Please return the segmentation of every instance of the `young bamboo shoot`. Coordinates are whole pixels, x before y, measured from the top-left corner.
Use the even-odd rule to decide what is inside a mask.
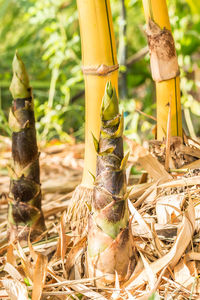
[[[101,111],[101,123],[100,138],[98,142],[94,136],[94,144],[98,155],[97,162],[97,167],[94,191],[93,193],[92,210],[89,216],[88,235],[88,269],[90,277],[105,275],[106,276],[96,281],[98,287],[113,283],[115,279],[115,271],[117,272],[120,280],[124,280],[128,275],[128,269],[131,268],[133,255],[132,240],[131,233],[129,230],[129,213],[127,203],[127,188],[125,166],[129,155],[124,156],[123,149],[123,141],[122,137],[123,131],[123,115],[119,115],[117,95],[110,82],[108,82],[102,104]]]
[[[9,117],[9,124],[12,131],[12,165],[10,169],[10,189],[8,215],[8,233],[11,241],[15,239],[15,238],[26,239],[31,229],[31,238],[43,232],[45,228],[44,219],[41,207],[41,193],[40,180],[39,157],[36,138],[35,122],[33,101],[32,92],[29,83],[29,79],[24,65],[18,54],[16,52],[13,62],[13,76],[10,88],[11,93],[13,97],[13,102]]]

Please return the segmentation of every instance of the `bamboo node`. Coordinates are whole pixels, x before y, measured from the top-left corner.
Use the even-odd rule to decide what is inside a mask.
[[[166,80],[172,79],[180,75],[180,71],[179,69],[175,46],[174,40],[171,31],[165,28],[162,29],[155,23],[150,19],[149,20],[146,32],[148,40],[149,49],[150,57],[151,70],[153,79],[158,82]]]
[[[102,64],[98,66],[83,66],[82,68],[83,74],[87,75],[91,75],[104,76],[108,75],[108,74],[113,72],[119,69],[119,65],[118,64],[110,66],[103,64]]]

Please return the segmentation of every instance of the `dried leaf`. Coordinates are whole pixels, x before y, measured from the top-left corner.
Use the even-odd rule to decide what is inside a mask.
[[[175,180],[174,180],[170,182],[163,183],[158,186],[158,190],[160,187],[161,189],[166,188],[180,187],[185,186],[198,185],[200,181],[200,176],[192,176],[194,177],[183,178]]]
[[[32,300],[38,300],[40,299],[42,294],[43,286],[45,282],[47,270],[47,265],[48,261],[47,257],[40,253],[38,253],[37,259],[35,265],[33,279],[33,287],[32,296]]]
[[[19,272],[14,266],[7,262],[4,268],[4,269],[12,278],[18,280],[22,280],[23,282],[23,277]]]
[[[93,291],[93,290],[82,284],[78,284],[74,285],[71,285],[71,288],[77,292],[81,293],[82,294],[92,300],[107,300],[107,298],[106,298],[101,294]]]
[[[196,160],[194,162],[187,164],[184,165],[184,168],[187,169],[199,169],[200,167],[200,159]]]
[[[70,290],[66,285],[65,283],[63,286],[63,281],[66,282],[62,277],[56,276],[56,275],[52,269],[52,267],[51,269],[48,265],[48,273],[51,274],[51,275],[57,282],[60,286],[62,285],[65,290],[69,292],[70,292]],[[71,283],[71,280],[70,281]],[[70,285],[71,287],[71,284]]]
[[[94,291],[86,286],[82,284],[78,283],[75,284],[73,280],[68,281],[71,282],[70,287],[70,288],[79,293],[80,293],[85,296],[92,300],[92,299],[94,300],[98,299],[99,300],[106,300],[106,298],[102,295],[101,294]],[[57,276],[56,276],[54,272],[48,268],[48,271],[55,280],[60,283],[63,284],[63,281],[67,282],[61,277]],[[64,285],[62,285],[65,290],[70,294],[69,292],[71,291],[72,294],[72,291]],[[96,278],[92,278],[91,281],[92,281]],[[79,283],[81,281],[80,279]],[[75,297],[74,294],[73,297]],[[83,280],[84,282],[84,279]]]
[[[183,194],[174,194],[172,195],[162,196],[157,199],[156,206],[156,213],[158,221],[158,224],[165,224],[172,223],[172,215],[175,215],[176,217],[180,216],[181,212],[180,210],[181,210],[182,205],[185,198],[185,195]],[[176,218],[176,222],[181,219]]]
[[[146,31],[147,35],[150,55],[150,63],[152,76],[154,81],[158,82],[174,78],[180,74],[179,66],[178,65],[178,61],[176,53],[174,40],[171,31],[165,28],[161,28],[150,18],[149,18]]]
[[[57,248],[55,253],[52,259],[51,258],[51,263],[52,265],[55,260],[56,259],[61,258],[63,269],[63,271],[66,278],[66,271],[64,266],[64,262],[65,256],[67,249],[67,247],[71,239],[71,237],[65,234],[66,216],[66,212],[64,212],[61,217],[60,222],[59,239],[58,238]]]
[[[158,184],[158,182],[154,183],[156,184],[151,184],[145,191],[137,200],[134,204],[135,209],[136,208],[148,198],[148,199],[152,199],[153,198],[154,200],[156,195],[154,194],[157,193],[157,189],[156,188]]]
[[[72,237],[67,236],[65,233],[66,216],[66,212],[65,211],[61,217],[60,228],[60,234],[59,232],[60,237],[61,253],[61,258],[63,262],[64,265],[64,260],[67,248],[68,245],[71,238]]]
[[[169,265],[173,268],[179,260],[183,254],[188,245],[191,241],[193,235],[195,224],[195,215],[193,203],[190,200],[187,209],[184,213],[182,222],[179,228],[179,232],[177,238],[169,252],[164,256],[159,259],[158,259],[150,265],[153,272],[156,274],[162,270],[165,267]],[[124,286],[128,289],[144,284],[147,280],[147,277],[146,270],[143,270],[143,271],[133,277],[131,275],[131,278],[126,282]]]
[[[33,267],[31,263],[27,258],[19,242],[18,243],[18,249],[20,258],[22,265],[23,268],[26,275],[32,283],[33,277]]]
[[[142,231],[146,233],[149,238],[152,238],[152,234],[151,230],[149,226],[145,221],[138,211],[135,208],[129,199],[128,200],[129,211],[130,210],[132,217],[133,215],[133,220],[131,221],[135,221],[136,220],[141,227]]]
[[[7,292],[10,298],[10,300],[29,300],[28,295],[27,288],[26,290],[26,285],[20,282],[19,280],[15,279],[4,279],[1,281]]]
[[[157,277],[156,276],[151,268],[150,264],[149,263],[142,253],[140,251],[140,255],[142,259],[144,265],[144,269],[145,268],[148,281],[150,289],[152,290],[154,287],[157,281]]]
[[[182,259],[179,264],[176,265],[174,269],[175,281],[187,288],[191,288],[194,282],[195,278],[194,274],[191,274],[190,270],[188,266],[184,261],[183,259]]]
[[[196,201],[194,198],[193,202],[195,206],[195,229],[198,233],[200,230],[200,201],[198,197]]]
[[[132,296],[130,292],[129,291],[125,289],[126,292],[128,296],[128,300],[135,300],[136,298]]]
[[[200,158],[200,149],[191,147],[192,146],[186,146],[182,144],[180,146],[180,151],[184,154],[196,157],[196,158]]]
[[[132,153],[131,151],[133,158],[134,162],[138,162],[142,168],[146,170],[148,173],[155,181],[163,179],[162,180],[164,181],[172,179],[172,176],[167,172],[162,164],[158,162],[158,160],[151,154],[150,154],[148,150],[135,142],[130,140],[126,138],[126,140],[130,146]]]
[[[191,252],[193,251],[189,252],[185,255],[185,258],[186,262],[192,260],[200,261],[200,253],[196,252]]]
[[[120,289],[119,278],[117,273],[115,270],[115,288],[116,290],[112,293],[111,298],[112,299],[118,299],[120,295]]]
[[[164,246],[164,245],[160,240],[155,229],[155,225],[152,221],[151,226],[152,233],[154,245],[159,257],[163,256],[164,254],[163,250]]]
[[[11,245],[10,243],[7,249],[7,257],[6,255],[7,259],[7,262],[14,266],[15,264],[16,266],[16,258],[15,258],[13,250],[14,250],[13,247],[12,243]]]
[[[84,237],[80,240],[79,241],[70,251],[67,257],[67,261],[65,266],[67,274],[68,274],[68,277],[72,268],[73,266],[74,268],[75,264],[77,258],[80,254],[80,250],[82,252],[84,247],[86,243],[86,238],[87,240],[86,236]]]
[[[152,183],[146,183],[142,184],[134,185],[131,190],[130,197],[129,195],[130,200],[137,198],[143,195],[143,194],[148,188],[152,186]]]
[[[151,154],[148,154],[148,155],[141,157],[138,160],[138,162],[142,168],[144,168],[152,178],[156,181],[158,180],[167,181],[172,179],[171,175],[166,171],[163,165],[159,163],[157,159]]]

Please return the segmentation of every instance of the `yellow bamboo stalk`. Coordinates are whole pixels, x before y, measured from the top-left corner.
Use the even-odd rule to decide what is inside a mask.
[[[110,80],[117,91],[118,79],[118,67],[113,27],[109,0],[77,0],[81,36],[82,54],[82,62],[85,84],[85,112],[86,110],[85,119],[86,123],[85,128],[85,144],[84,167],[82,182],[83,185],[90,187],[93,185],[93,178],[89,173],[96,174],[96,154],[93,143],[92,134],[98,139],[100,131],[100,108],[103,95],[104,95],[106,82]]]
[[[93,195],[93,178],[91,174],[96,175],[96,161],[97,157],[93,142],[92,133],[98,140],[100,131],[100,110],[102,99],[104,94],[107,81],[111,81],[113,87],[118,91],[118,67],[113,27],[109,0],[77,0],[80,27],[82,50],[82,67],[84,75],[85,85],[85,143],[84,168],[82,182],[76,189],[73,194],[67,215],[67,222],[74,233],[79,236],[84,235],[88,219],[88,207],[90,207]]]
[[[177,136],[182,137],[182,120],[181,113],[180,90],[180,79],[179,75],[174,75],[170,79],[159,81],[155,79],[156,87],[156,91],[157,113],[157,139],[161,140],[166,137],[169,108],[171,106],[171,136]],[[151,21],[152,21],[159,26],[161,30],[165,28],[171,32],[171,28],[168,13],[167,5],[165,0],[143,0],[144,11],[147,25]]]

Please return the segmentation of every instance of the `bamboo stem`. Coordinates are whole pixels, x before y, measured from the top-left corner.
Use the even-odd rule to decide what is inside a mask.
[[[148,37],[149,47],[150,47],[151,65],[152,75],[155,81],[156,85],[157,116],[157,139],[161,140],[166,137],[169,108],[167,105],[170,100],[171,106],[171,136],[178,136],[182,137],[182,122],[180,96],[180,80],[177,60],[173,38],[171,34],[171,27],[170,25],[166,0],[143,0],[144,11],[147,25],[148,26],[147,33],[148,36],[148,30],[154,28],[154,36],[157,40],[157,45],[155,45],[155,39]],[[163,52],[165,57],[163,58]]]
[[[90,173],[95,174],[96,172],[96,153],[93,145],[93,141],[91,131],[98,139],[100,130],[100,110],[101,102],[104,92],[106,83],[109,79],[117,91],[118,85],[118,66],[116,54],[116,50],[113,27],[109,0],[77,0],[80,27],[82,50],[82,61],[85,84],[85,144],[84,167],[82,182],[82,184],[89,187],[93,186],[93,179]]]
[[[126,15],[127,17],[125,0],[121,0],[121,13],[119,29],[119,56],[118,54],[119,59],[119,63],[122,68],[120,74],[121,72],[121,77],[119,82],[120,86],[120,98],[122,99],[126,99],[127,97],[127,71],[126,67],[127,47],[127,43],[126,39],[127,29]]]

